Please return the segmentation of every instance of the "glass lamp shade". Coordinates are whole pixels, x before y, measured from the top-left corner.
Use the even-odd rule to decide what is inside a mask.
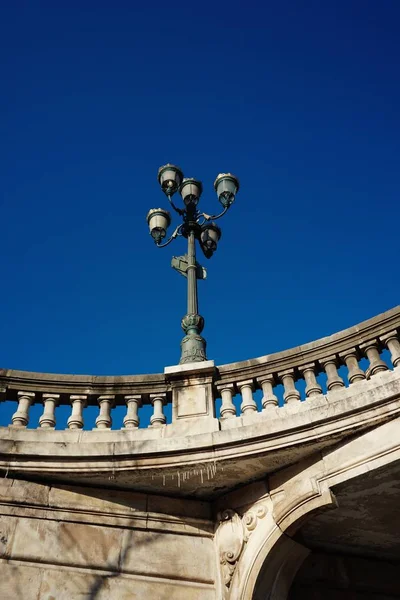
[[[166,235],[166,232],[171,222],[171,217],[169,212],[163,209],[159,208],[157,209],[151,209],[147,215],[147,220],[149,227],[151,236],[154,238],[155,243],[159,244]]]
[[[214,187],[216,191],[219,200],[223,207],[226,208],[230,206],[235,199],[236,194],[239,189],[239,180],[235,176],[230,173],[220,173],[217,177],[214,183]]]
[[[221,229],[213,222],[208,224],[204,224],[200,235],[201,243],[203,247],[205,252],[211,254],[216,251],[218,242],[221,237]]]
[[[169,163],[160,167],[158,171],[158,180],[162,189],[167,195],[172,196],[178,189],[181,183],[183,178],[183,174],[181,170],[176,166]]]
[[[179,190],[185,205],[187,206],[192,205],[196,206],[200,198],[202,191],[202,183],[199,181],[192,178],[184,178],[180,186]]]

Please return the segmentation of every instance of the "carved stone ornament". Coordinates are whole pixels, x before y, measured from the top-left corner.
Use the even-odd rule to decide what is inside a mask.
[[[219,526],[216,533],[216,542],[218,550],[223,580],[226,587],[229,588],[236,565],[242,551],[244,544],[243,527],[241,518],[236,512],[230,509],[227,509],[218,514]]]
[[[262,504],[258,505],[247,512],[243,515],[242,520],[244,531],[244,541],[247,542],[251,534],[256,527],[260,519],[264,518],[268,512],[267,508]]]

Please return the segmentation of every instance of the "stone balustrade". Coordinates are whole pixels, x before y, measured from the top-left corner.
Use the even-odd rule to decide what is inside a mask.
[[[148,428],[157,429],[167,426],[167,414],[172,416],[172,422],[207,416],[213,418],[217,415],[222,429],[225,422],[243,415],[245,424],[247,418],[254,419],[259,412],[266,414],[287,407],[305,406],[328,393],[337,394],[346,387],[363,385],[378,374],[400,366],[400,306],[356,326],[314,342],[285,351],[246,361],[216,367],[208,360],[206,374],[201,380],[201,363],[194,365],[200,369],[190,376],[184,367],[177,368],[176,372],[139,376],[94,377],[32,373],[12,370],[0,370],[0,399],[17,401],[17,409],[12,416],[9,426],[22,429],[28,427],[31,407],[38,404],[44,406],[39,421],[39,428],[45,430],[57,429],[57,412],[60,406],[70,406],[67,428],[71,430],[85,428],[85,413],[89,407],[96,407],[97,412],[94,427],[98,432],[112,429],[113,413],[117,407],[125,411],[122,429],[133,430],[140,427],[141,412],[147,407]],[[196,385],[201,381],[201,409],[196,408]]]
[[[23,428],[28,426],[30,409],[31,405],[35,403],[43,403],[43,412],[39,419],[39,427],[45,429],[56,429],[56,417],[55,410],[56,406],[71,404],[71,413],[67,421],[67,429],[82,429],[85,424],[84,414],[89,402],[93,405],[97,403],[99,407],[99,413],[95,421],[94,429],[101,430],[112,429],[112,410],[116,405],[116,395],[74,394],[69,395],[43,392],[39,391],[35,392],[18,391],[16,395],[18,406],[17,410],[11,417],[11,426]],[[166,417],[164,411],[167,394],[165,393],[125,395],[118,398],[118,404],[126,403],[126,414],[123,420],[123,428],[130,429],[138,428],[140,423],[138,409],[145,404],[153,405],[153,412],[150,418],[150,427],[160,427],[166,424]],[[10,393],[7,397],[14,398],[15,394]]]
[[[266,412],[287,406],[294,407],[299,404],[322,396],[328,392],[338,392],[342,389],[369,380],[379,373],[395,368],[400,365],[400,306],[359,325],[302,346],[256,359],[222,366],[218,369],[219,379],[216,383],[217,394],[221,400],[220,420],[249,415],[251,411]],[[253,392],[261,389],[262,395],[259,408],[255,403]],[[242,404],[234,401],[236,395],[242,395]]]

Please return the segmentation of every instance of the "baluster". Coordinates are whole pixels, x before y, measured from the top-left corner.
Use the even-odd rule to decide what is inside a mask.
[[[166,403],[166,393],[159,393],[155,394],[150,394],[150,400],[152,404],[154,409],[153,414],[150,419],[150,423],[152,427],[160,427],[166,424],[166,418],[163,412],[163,407]]]
[[[71,415],[68,419],[67,424],[69,429],[78,429],[82,428],[84,423],[82,413],[83,409],[87,406],[87,395],[71,395],[70,399],[72,406],[72,411]]]
[[[348,370],[348,379],[350,385],[358,381],[365,380],[366,378],[364,371],[359,367],[358,360],[357,351],[354,347],[338,354],[342,361],[344,361]]]
[[[319,384],[316,379],[315,371],[316,367],[315,363],[310,363],[299,368],[299,369],[303,376],[305,380],[306,384],[305,392],[307,397],[318,396],[322,395],[322,388]]]
[[[257,382],[261,385],[263,393],[262,403],[263,411],[272,409],[278,406],[278,400],[277,396],[273,392],[273,387],[275,382],[273,374],[269,374],[264,376],[257,378]]]
[[[234,384],[230,383],[217,384],[217,388],[221,395],[222,401],[220,413],[220,418],[224,419],[236,417],[236,408],[232,400],[233,395],[234,391]]]
[[[300,401],[300,395],[299,391],[295,388],[294,373],[294,368],[288,369],[282,372],[278,373],[278,377],[284,386],[284,399],[285,403],[289,404],[294,403]]]
[[[44,406],[44,411],[39,420],[39,424],[41,428],[54,428],[56,423],[55,416],[55,409],[58,404],[60,398],[60,394],[48,393],[43,393],[42,398]]]
[[[34,401],[35,397],[35,392],[21,392],[21,391],[17,393],[18,399],[18,408],[16,412],[12,416],[12,425],[19,427],[27,427],[29,420],[29,410],[31,405]]]
[[[243,415],[249,413],[257,412],[257,406],[252,394],[254,389],[254,383],[252,379],[237,383],[239,389],[242,396],[242,402],[240,408]]]
[[[397,367],[400,363],[400,344],[396,330],[391,332],[384,335],[379,338],[382,343],[386,346],[389,351],[391,355],[391,359],[393,367]]]
[[[378,340],[375,339],[368,342],[364,343],[360,345],[360,350],[362,350],[368,359],[370,364],[366,372],[366,375],[368,379],[372,376],[382,371],[388,370],[388,367],[384,361],[380,357]]]
[[[339,375],[337,369],[337,360],[335,356],[330,356],[320,361],[320,363],[324,369],[326,373],[327,377],[327,388],[329,391],[341,388],[345,386],[343,379]]]
[[[138,414],[138,409],[142,406],[142,402],[141,395],[125,395],[125,401],[127,405],[127,413],[123,421],[125,428],[138,428],[140,421]]]
[[[100,412],[95,422],[96,428],[101,429],[110,429],[112,424],[112,419],[110,413],[111,409],[114,405],[115,397],[114,395],[102,395],[104,396],[99,396],[98,401],[100,408]]]

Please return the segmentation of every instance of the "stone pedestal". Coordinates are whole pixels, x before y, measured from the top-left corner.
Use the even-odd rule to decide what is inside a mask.
[[[167,383],[172,387],[172,418],[171,433],[183,432],[191,434],[212,432],[219,430],[219,423],[215,416],[215,410],[212,385],[215,377],[215,369],[214,360],[166,367],[164,371]]]

